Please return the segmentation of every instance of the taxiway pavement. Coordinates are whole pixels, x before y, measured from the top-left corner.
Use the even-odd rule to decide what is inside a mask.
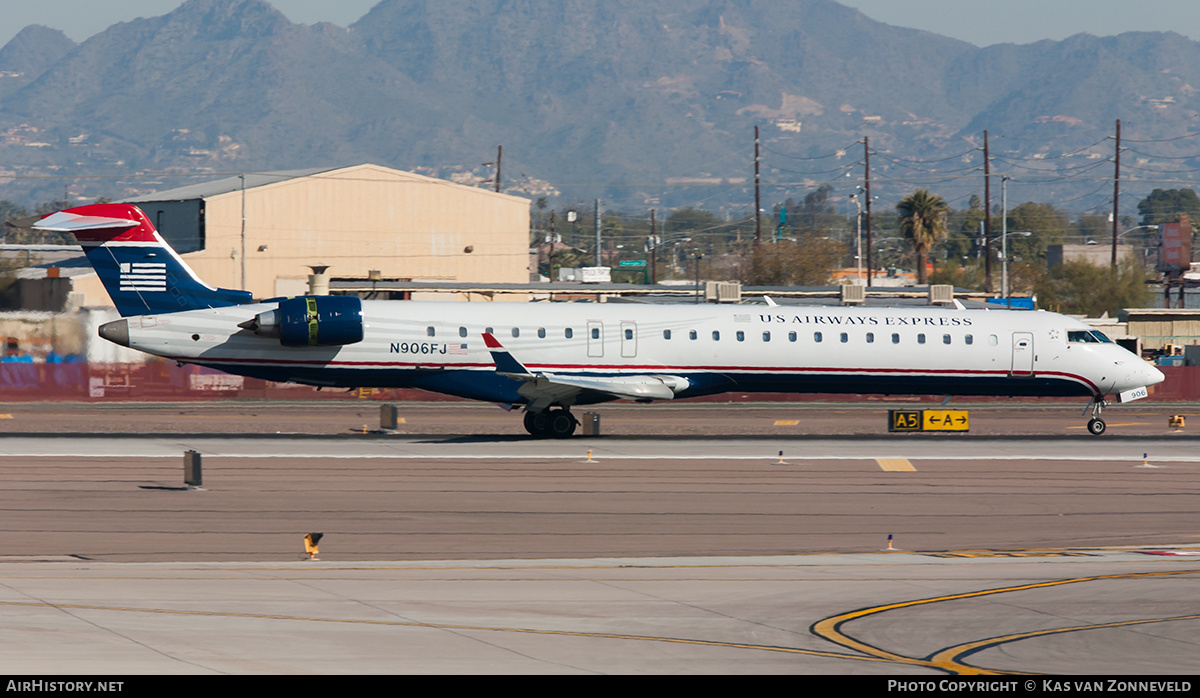
[[[1200,560],[1200,440],[1155,421],[1152,433],[1037,432],[1038,413],[1014,436],[742,433],[699,416],[708,433],[538,440],[471,427],[462,434],[352,434],[342,425],[323,434],[206,434],[162,427],[155,433],[73,435],[29,432],[0,436],[0,589],[7,665],[32,673],[484,673],[874,673],[928,675],[976,671],[1126,674],[1196,673]],[[183,488],[183,454],[190,449],[202,456],[203,488]],[[303,561],[303,534],[324,532],[319,561]],[[214,411],[207,423],[239,419]]]

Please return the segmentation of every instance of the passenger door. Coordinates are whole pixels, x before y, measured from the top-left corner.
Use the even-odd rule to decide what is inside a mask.
[[[1010,376],[1014,377],[1029,378],[1034,376],[1034,351],[1033,332],[1014,332],[1012,336],[1012,360]]]

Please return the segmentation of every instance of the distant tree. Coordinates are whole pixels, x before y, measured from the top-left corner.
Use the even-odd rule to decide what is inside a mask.
[[[35,213],[39,215],[46,215],[73,207],[71,201],[64,199],[54,199],[50,201],[39,203],[35,209]]]
[[[1106,238],[1111,239],[1112,224],[1108,220],[1107,215],[1097,214],[1080,214],[1072,227],[1075,233],[1084,242],[1088,241],[1103,242]]]
[[[806,195],[801,213],[802,213],[801,225],[806,229],[813,230],[823,226],[826,217],[837,212],[831,201],[831,196],[834,188],[828,184],[823,184],[813,191]]]
[[[1145,270],[1136,262],[1121,263],[1116,273],[1108,265],[1096,266],[1083,261],[1071,261],[1054,267],[1034,282],[1034,289],[1041,307],[1060,312],[1097,317],[1106,312],[1112,315],[1124,308],[1146,306],[1150,301],[1150,294],[1147,288]]]
[[[1138,213],[1142,216],[1140,225],[1155,225],[1161,223],[1178,221],[1181,214],[1189,215],[1194,231],[1200,224],[1200,200],[1193,189],[1177,189],[1171,190],[1155,189],[1137,205]]]
[[[979,247],[979,240],[981,236],[981,223],[984,218],[984,211],[980,208],[970,208],[951,211],[947,220],[947,236],[937,248],[942,251],[948,263],[952,261],[962,264],[967,260],[980,257],[982,251]]]
[[[693,233],[707,233],[721,228],[727,223],[724,219],[706,210],[686,207],[674,211],[669,215],[663,225],[664,236],[669,235],[687,235]]]
[[[947,265],[935,268],[929,279],[929,284],[947,284],[955,287],[975,290],[982,289],[985,281],[985,277],[983,265],[977,262],[973,262],[961,267]]]
[[[940,239],[947,235],[946,223],[949,207],[941,197],[932,193],[927,189],[918,189],[898,203],[896,209],[900,217],[900,230],[903,236],[912,242],[916,257],[917,275],[917,284],[927,284],[926,259],[931,248]]]
[[[1023,260],[1031,263],[1044,262],[1048,246],[1061,242],[1063,235],[1071,231],[1070,218],[1050,204],[1027,202],[1009,210],[1007,228],[1009,235],[1007,242],[1010,260],[1018,261]],[[998,239],[1002,230],[998,221],[993,220],[992,239]],[[1028,236],[1013,233],[1033,233]]]
[[[0,200],[0,221],[7,221],[28,216],[29,212],[24,207],[9,200]]]
[[[802,234],[796,241],[785,240],[774,244],[766,243],[754,246],[744,281],[749,285],[789,285],[812,286],[827,285],[830,281],[833,269],[838,266],[843,251],[840,244],[815,232]]]

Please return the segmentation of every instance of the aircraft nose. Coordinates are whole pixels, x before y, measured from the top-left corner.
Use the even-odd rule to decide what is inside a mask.
[[[1146,364],[1146,386],[1157,384],[1163,382],[1165,378],[1164,374],[1158,369],[1150,364]]]

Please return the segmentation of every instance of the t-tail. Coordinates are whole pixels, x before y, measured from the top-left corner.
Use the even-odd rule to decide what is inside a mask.
[[[214,288],[200,280],[195,273],[163,239],[143,212],[135,206],[126,204],[93,204],[50,214],[32,227],[41,230],[73,233],[121,315],[126,317],[238,305],[252,302],[252,294],[245,291]]]

